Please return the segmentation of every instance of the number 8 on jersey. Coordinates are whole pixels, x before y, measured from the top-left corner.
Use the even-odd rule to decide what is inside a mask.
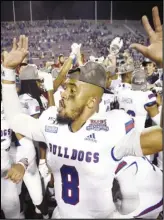
[[[64,165],[60,168],[62,183],[62,198],[64,202],[68,204],[75,205],[79,202],[79,180],[78,173],[75,167],[74,166],[70,166]]]

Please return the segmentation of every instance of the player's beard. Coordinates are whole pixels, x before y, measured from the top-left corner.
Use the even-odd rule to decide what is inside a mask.
[[[64,125],[67,124],[71,124],[73,122],[73,118],[72,120],[71,118],[66,116],[61,116],[59,113],[57,116],[57,120],[56,118],[58,124]]]
[[[55,119],[57,119],[57,123],[63,125],[67,124],[70,125],[83,113],[84,107],[85,106],[78,108],[77,109],[73,111],[72,117],[71,117],[67,115],[63,115],[57,114],[57,118]]]

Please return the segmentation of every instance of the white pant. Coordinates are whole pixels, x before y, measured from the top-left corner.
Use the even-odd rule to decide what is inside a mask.
[[[42,188],[41,179],[38,168],[37,167],[36,163],[35,158],[34,159],[30,164],[27,169],[23,178],[23,180],[27,188],[34,205],[40,205],[43,199]]]
[[[42,188],[41,179],[38,168],[36,162],[36,158],[34,155],[34,158],[30,163],[24,175],[23,180],[27,188],[31,198],[34,205],[40,205],[43,199]],[[11,146],[10,153],[10,155],[14,162],[15,164],[16,156],[16,149],[18,149],[14,146]],[[22,183],[17,186],[20,193]]]
[[[1,150],[1,208],[3,211],[6,219],[10,219],[13,218],[15,219],[20,217],[20,205],[19,196],[17,188],[17,184],[13,183],[10,179],[5,179],[4,177],[6,176],[8,169],[10,169],[12,163],[9,156],[9,151],[3,150]]]

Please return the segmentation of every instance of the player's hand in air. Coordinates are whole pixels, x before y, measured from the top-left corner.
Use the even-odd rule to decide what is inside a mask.
[[[109,48],[107,48],[108,52],[112,55],[115,55],[116,56],[119,52],[123,46],[123,40],[119,37],[117,37],[113,39],[111,43]]]
[[[81,44],[73,43],[71,46],[71,50],[72,50],[71,54],[77,55],[81,54],[80,53]]]
[[[24,60],[28,53],[28,37],[23,36],[25,35],[20,35],[18,43],[17,42],[15,37],[13,40],[13,44],[12,49],[9,53],[5,53],[4,56],[4,61],[3,66],[10,69],[15,69],[18,65],[22,63],[23,59]]]
[[[154,7],[152,10],[152,14],[154,26],[155,30],[153,30],[149,23],[148,18],[145,16],[142,17],[143,26],[149,37],[150,43],[151,44],[147,47],[140,44],[134,43],[129,47],[135,49],[141,53],[146,57],[153,61],[158,65],[162,67],[163,59],[163,55],[162,57],[163,52],[162,39],[162,27],[159,15],[158,7]]]
[[[12,166],[8,171],[6,176],[5,179],[9,179],[15,183],[17,183],[17,184],[22,180],[25,173],[25,169],[23,165],[18,163],[19,164],[16,164],[12,165]]]

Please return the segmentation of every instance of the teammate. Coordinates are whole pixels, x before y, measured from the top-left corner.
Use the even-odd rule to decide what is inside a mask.
[[[20,73],[21,87],[19,99],[24,113],[31,116],[35,118],[38,118],[40,114],[43,110],[44,109],[40,98],[40,92],[37,85],[36,81],[38,78],[37,70],[33,66],[27,65]],[[43,214],[43,218],[48,218],[48,208],[46,204],[46,201],[44,201],[43,196],[41,180],[37,166],[36,155],[36,151],[39,156],[38,147],[40,147],[40,150],[45,147],[45,143],[39,143],[39,146],[35,148],[31,149],[31,153],[33,156],[33,161],[30,165],[31,169],[26,174],[23,179],[31,197],[32,201],[36,208],[35,209],[36,213],[40,214],[42,213]],[[40,160],[39,163],[39,168],[43,169],[43,166],[45,170],[45,165],[44,161]],[[34,184],[37,185],[37,190],[33,190],[33,189],[30,184]],[[26,76],[27,72],[28,72],[31,77],[28,81]]]
[[[118,181],[120,186],[120,190],[122,194],[122,201],[117,201],[117,208],[118,212],[122,213],[122,215],[115,216],[115,218],[130,218],[157,219],[157,218],[162,210],[163,201],[162,192],[162,173],[160,169],[154,165],[145,157],[138,158],[129,156],[124,158],[119,164],[116,170],[116,178]],[[124,212],[131,208],[132,203],[138,202],[137,198],[138,194],[140,199],[140,203],[135,211],[129,214]],[[137,188],[137,196],[134,189],[134,185],[128,184],[132,173],[134,181],[133,184],[136,184]],[[124,213],[121,212],[123,208]]]
[[[6,120],[5,114],[4,113],[4,109],[2,99],[1,102],[1,208],[4,212],[5,218],[17,218],[21,218],[20,209],[20,204],[18,190],[17,188],[17,184],[21,181],[24,176],[25,172],[29,169],[28,164],[31,163],[31,156],[30,152],[33,147],[32,141],[25,139],[27,138],[21,137],[19,135],[19,141],[20,145],[17,149],[17,151],[15,155],[15,159],[14,163],[11,157],[10,158],[11,152],[11,139],[12,131],[9,126]]]
[[[132,76],[132,72],[124,72],[121,74],[122,78],[122,82],[118,88],[117,91],[116,95],[118,96],[119,106],[120,104],[120,109],[123,109],[130,115],[134,118],[136,126],[139,131],[141,131],[144,129],[147,116],[147,112],[145,108],[153,108],[153,106],[157,106],[156,102],[156,98],[154,94],[150,91],[146,91],[147,87],[147,83],[146,78],[144,71],[140,69],[136,69],[133,73],[133,78]],[[159,112],[155,113],[158,114]]]

